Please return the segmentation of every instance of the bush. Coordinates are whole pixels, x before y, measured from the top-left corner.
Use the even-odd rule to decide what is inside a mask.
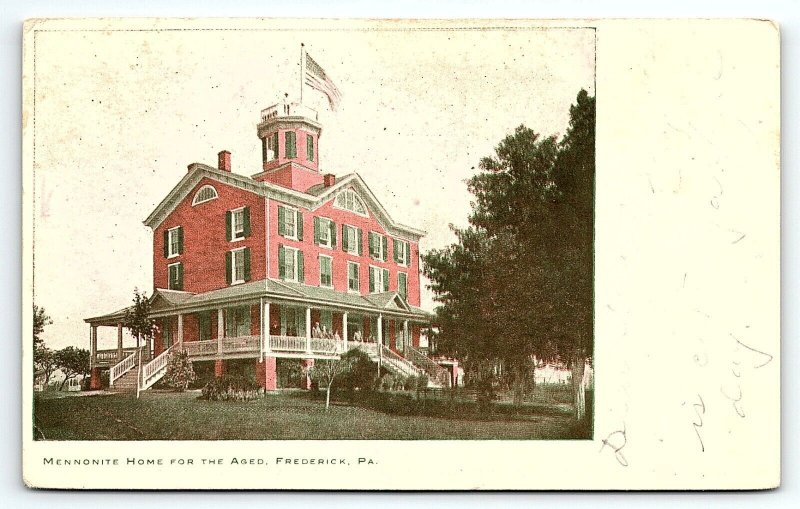
[[[342,356],[343,359],[351,359],[351,366],[350,370],[342,375],[341,380],[337,380],[337,385],[342,389],[352,392],[356,390],[369,391],[375,389],[377,378],[377,364],[371,361],[368,355],[359,349],[354,349],[349,351]]]
[[[249,401],[257,398],[263,394],[262,388],[253,380],[249,378],[237,375],[223,375],[222,377],[214,379],[205,386],[202,390],[201,399],[213,401]]]
[[[166,372],[163,378],[164,385],[180,392],[184,391],[195,381],[196,377],[192,364],[187,352],[183,350],[170,352]]]

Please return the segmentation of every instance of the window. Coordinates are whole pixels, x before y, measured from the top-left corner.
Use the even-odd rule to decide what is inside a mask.
[[[314,161],[314,139],[312,135],[308,134],[306,136],[306,143],[307,161]]]
[[[163,325],[162,336],[162,345],[165,350],[169,348],[172,344],[173,340],[172,335],[171,321],[165,320]]]
[[[370,293],[377,293],[389,291],[389,273],[388,269],[379,268],[379,267],[370,266]]]
[[[285,157],[289,159],[296,158],[296,133],[292,131],[285,131]]]
[[[344,251],[356,255],[362,255],[362,229],[347,225],[343,225],[342,230],[342,246]]]
[[[366,216],[366,209],[361,200],[352,189],[347,189],[339,194],[336,199],[334,204],[336,207],[354,212],[358,214]]]
[[[319,259],[320,267],[320,286],[332,287],[332,257],[324,255],[320,255]]]
[[[183,231],[182,227],[176,227],[171,229],[164,231],[163,237],[164,237],[163,249],[165,258],[171,258],[179,256],[183,253]]]
[[[182,263],[176,263],[168,265],[168,289],[175,290],[183,290],[183,267]]]
[[[398,293],[404,300],[407,299],[407,274],[402,272],[398,272]]]
[[[217,198],[218,195],[214,187],[209,185],[205,185],[198,190],[193,199],[192,204],[194,206]]]
[[[281,327],[280,335],[289,336],[301,337],[305,336],[306,325],[304,309],[280,305]]]
[[[225,310],[225,337],[239,337],[251,335],[251,323],[250,308],[247,306],[237,306],[239,307],[227,308]]]
[[[410,266],[410,244],[405,241],[394,239],[393,242],[393,253],[394,261],[399,264],[405,266]]]
[[[289,281],[304,282],[304,261],[303,252],[297,249],[279,245],[279,278]]]
[[[262,159],[266,162],[274,160],[278,158],[278,133],[276,132],[270,136],[262,139]]]
[[[374,232],[369,232],[369,254],[374,259],[382,261],[386,261],[387,257],[387,240],[385,236]]]
[[[303,240],[303,215],[299,210],[279,205],[278,208],[278,234],[286,238],[301,241]]]
[[[211,334],[212,330],[211,321],[211,312],[206,311],[198,313],[199,331],[199,340],[204,341],[211,340]]]
[[[335,223],[329,219],[321,217],[314,217],[314,239],[316,244],[323,247],[332,248],[336,248],[336,232]]]
[[[251,235],[250,215],[250,211],[249,207],[242,207],[242,208],[231,210],[226,213],[226,232],[228,241],[234,241],[243,239]]]
[[[245,282],[251,280],[250,259],[250,248],[242,248],[227,252],[226,261],[226,275],[228,284],[236,284]]]
[[[348,261],[348,290],[355,292],[360,292],[359,275],[359,264],[357,263]]]

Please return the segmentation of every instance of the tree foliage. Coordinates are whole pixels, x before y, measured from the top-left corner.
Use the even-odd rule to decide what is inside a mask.
[[[149,345],[156,332],[156,323],[150,316],[150,302],[145,292],[140,293],[136,287],[134,291],[133,305],[125,312],[124,325],[137,340],[137,346],[138,348],[142,340],[147,345]]]
[[[61,370],[65,377],[58,389],[62,390],[68,380],[75,378],[80,375],[87,376],[90,370],[90,355],[88,350],[78,348],[69,346],[55,352],[54,356],[57,367]]]
[[[46,326],[53,323],[51,319],[44,310],[35,304],[33,306],[33,340],[34,350],[43,344],[43,340],[41,336]]]
[[[43,385],[47,386],[48,382],[54,371],[58,368],[55,356],[53,351],[42,344],[35,349],[34,354],[34,380],[41,379]]]
[[[570,110],[570,126],[563,138],[545,137],[522,125],[499,143],[492,156],[481,159],[478,172],[467,181],[468,190],[474,197],[468,228],[452,228],[456,236],[456,243],[423,255],[424,272],[439,304],[437,311],[438,334],[435,340],[440,352],[460,358],[469,374],[482,387],[491,387],[484,379],[493,377],[498,365],[503,367],[520,391],[530,373],[532,357],[582,364],[585,356],[592,356],[593,341],[594,118],[595,100],[582,90]]]

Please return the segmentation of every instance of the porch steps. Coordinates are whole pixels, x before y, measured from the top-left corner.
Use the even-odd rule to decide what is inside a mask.
[[[367,354],[371,361],[378,363],[394,375],[404,377],[422,374],[427,375],[429,388],[442,388],[441,384],[422,369],[407,359],[394,352],[387,352],[387,348],[383,347],[383,352],[392,354],[379,356],[377,349],[374,343],[363,343],[358,347]]]
[[[113,382],[113,384],[109,387],[109,391],[115,392],[136,393],[138,385],[139,368],[138,364]]]

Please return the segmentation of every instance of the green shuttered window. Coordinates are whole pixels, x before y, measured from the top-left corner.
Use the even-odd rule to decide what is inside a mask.
[[[168,266],[168,288],[172,290],[183,290],[183,263],[176,263]]]
[[[331,220],[326,218],[314,216],[314,243],[322,247],[335,248],[336,246],[336,224]]]
[[[303,252],[299,250],[281,245],[279,247],[279,278],[289,281],[304,282],[304,259]]]
[[[348,290],[355,292],[360,292],[359,275],[359,267],[358,263],[352,262],[348,262]]]
[[[395,262],[401,265],[408,266],[410,263],[410,246],[409,242],[396,239],[393,239],[393,258]]]
[[[251,252],[250,248],[245,248],[226,252],[226,280],[229,284],[236,284],[246,282],[251,280]]]
[[[385,236],[375,232],[370,231],[368,240],[369,246],[369,255],[374,259],[382,261],[386,261],[387,257],[387,240]]]
[[[167,258],[178,256],[183,254],[183,227],[176,227],[165,231],[163,235],[163,247],[164,257]]]
[[[301,241],[303,240],[303,214],[298,210],[280,205],[278,207],[278,234],[286,238]]]
[[[399,271],[398,276],[398,293],[403,299],[407,299],[407,274]]]
[[[312,135],[308,134],[306,136],[306,143],[307,161],[314,161],[314,139]]]
[[[296,133],[292,131],[285,131],[285,157],[289,159],[295,158],[297,157],[296,144]]]
[[[250,207],[243,207],[241,208],[232,210],[226,212],[226,236],[228,241],[238,240],[249,237],[251,234]]]
[[[332,258],[324,255],[319,255],[320,277],[320,286],[331,287],[332,285]]]
[[[342,247],[343,251],[356,255],[362,255],[362,229],[347,225],[342,225]]]

